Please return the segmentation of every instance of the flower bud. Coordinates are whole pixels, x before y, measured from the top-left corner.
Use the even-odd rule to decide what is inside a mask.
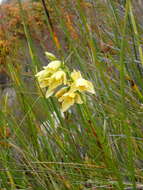
[[[53,54],[49,52],[45,52],[46,57],[50,60],[52,61],[57,60],[57,59],[54,54]]]

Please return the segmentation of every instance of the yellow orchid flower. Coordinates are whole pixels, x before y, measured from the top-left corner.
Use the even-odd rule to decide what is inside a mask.
[[[60,67],[61,65],[61,61],[57,60],[53,61],[51,61],[48,65],[43,67],[44,69],[50,72],[50,71],[53,72],[57,71]]]
[[[42,71],[38,72],[35,76],[37,77],[40,87],[43,88],[48,87],[48,89],[46,93],[46,98],[48,98],[54,94],[57,88],[58,87],[62,85],[66,85],[66,87],[62,87],[55,95],[55,96],[61,104],[62,106],[61,111],[64,112],[68,110],[72,105],[76,103],[78,104],[82,104],[83,102],[81,97],[81,93],[87,91],[93,94],[95,94],[94,88],[92,83],[89,81],[84,79],[79,71],[74,70],[71,74],[71,79],[68,74],[68,76],[70,79],[68,81],[67,74],[65,73],[68,72],[69,72],[64,66],[64,62],[59,61],[52,53],[46,52],[46,56],[52,61],[46,66],[44,66]],[[64,70],[66,70],[67,71],[65,72]]]
[[[76,71],[74,70],[71,74],[71,78],[73,79],[73,83],[71,85],[71,92],[73,92],[77,91],[77,90],[81,92],[86,91],[91,92],[89,93],[95,94],[94,88],[92,83],[90,81],[86,80],[83,78],[82,77],[80,71]]]
[[[39,72],[35,75],[37,77],[40,87],[43,88],[47,87],[49,84],[49,78],[50,76],[49,71],[45,70],[43,70]]]
[[[45,69],[41,71],[36,74],[35,76],[42,79],[43,78],[44,78],[48,76],[59,69],[61,65],[61,61],[55,60],[57,61],[53,61],[48,64],[49,65],[42,67]]]
[[[79,94],[75,92],[68,92],[66,93],[57,100],[60,102],[62,102],[62,106],[61,111],[64,112],[68,110],[74,103],[82,104],[83,102]]]
[[[42,78],[44,79],[40,79],[38,80],[40,87],[40,88],[44,88],[49,86],[49,78]]]
[[[63,84],[66,85],[67,81],[66,77],[66,73],[64,71],[60,70],[56,72],[50,77],[49,82],[49,88],[47,92],[46,93],[46,98],[50,97],[54,92],[55,89],[59,86]]]
[[[50,77],[49,83],[50,81],[50,88],[55,88],[55,86],[58,82],[60,86],[61,83],[62,84],[66,85],[67,81],[66,74],[64,71],[60,70],[56,72]]]
[[[46,77],[49,76],[49,72],[47,70],[43,70],[39,72],[35,75],[37,78],[41,78],[41,79]]]
[[[58,61],[53,61],[48,64],[49,65],[42,67],[45,69],[39,72],[35,75],[38,79],[39,84],[41,88],[43,88],[48,87],[50,78],[52,75],[54,73],[60,68],[61,64],[61,62],[57,60]]]
[[[79,78],[78,80],[73,83],[73,85],[71,85],[71,91],[76,91],[77,90],[81,92],[86,91],[91,92],[89,93],[95,94],[94,88],[91,82],[82,78]]]

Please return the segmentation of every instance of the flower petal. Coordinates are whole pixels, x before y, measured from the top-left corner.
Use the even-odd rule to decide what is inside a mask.
[[[80,71],[78,71],[74,70],[71,74],[71,77],[74,81],[80,78],[82,78]]]
[[[68,110],[75,102],[73,98],[67,98],[63,101],[61,111],[64,112]]]
[[[45,80],[40,80],[39,83],[40,87],[43,88],[48,87],[49,83],[49,79],[43,79]]]
[[[76,96],[75,102],[78,104],[83,104],[83,102],[80,95],[78,93]]]
[[[49,82],[50,84],[49,83],[49,88],[53,88],[52,89],[57,87],[62,84],[64,84],[65,85],[67,81],[66,77],[66,73],[63,71],[62,70],[55,72],[51,77]]]
[[[93,94],[95,94],[95,92],[93,84],[89,81],[87,81],[88,83],[88,87],[87,91]]]
[[[52,89],[48,89],[45,96],[47,97],[45,98],[48,98],[54,94],[54,90],[56,89],[50,90]]]
[[[55,81],[51,82],[50,80],[50,84],[49,87],[51,90],[56,88],[61,85],[62,85],[63,81],[62,83],[62,80],[57,80],[59,81]]]
[[[51,61],[48,65],[43,67],[43,68],[47,70],[50,69],[54,71],[55,71],[60,68],[61,64],[61,61],[57,60],[53,61]]]

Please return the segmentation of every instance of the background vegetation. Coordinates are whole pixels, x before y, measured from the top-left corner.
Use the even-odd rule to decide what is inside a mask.
[[[65,190],[108,189],[143,189],[143,172],[142,168],[143,162],[143,118],[143,68],[142,35],[143,29],[140,20],[139,12],[134,7],[134,3],[130,0],[123,1],[115,0],[99,0],[95,1],[75,0],[53,0],[41,1],[34,2],[22,2],[20,1],[1,5],[0,10],[0,79],[1,86],[0,94],[0,188],[3,190],[14,190],[18,189],[29,190]],[[44,55],[45,50],[54,53],[59,59],[64,61],[71,69],[76,68],[80,70],[85,78],[89,80],[94,84],[96,95],[88,95],[85,104],[79,105],[74,105],[70,110],[63,114],[60,111],[60,106],[55,98],[46,99],[36,80],[35,75],[43,66],[49,64]]]

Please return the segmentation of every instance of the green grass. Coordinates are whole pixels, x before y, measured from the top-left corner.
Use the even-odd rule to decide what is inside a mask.
[[[62,34],[65,41],[63,45],[59,39],[60,47],[54,37],[55,36],[54,29],[50,27],[47,15],[45,13],[45,19],[55,46],[55,52],[59,59],[64,60],[66,65],[72,69],[78,68],[86,79],[91,80],[95,87],[96,95],[87,94],[86,102],[81,105],[75,105],[68,111],[62,114],[57,100],[53,97],[46,99],[37,82],[35,76],[36,72],[41,70],[43,63],[40,63],[34,45],[26,20],[26,15],[19,0],[19,6],[31,58],[31,65],[29,65],[31,72],[29,81],[33,84],[30,88],[22,78],[22,73],[9,63],[8,67],[17,96],[17,106],[15,109],[20,112],[19,117],[8,106],[7,97],[4,98],[0,114],[0,124],[2,136],[0,142],[0,189],[14,190],[19,189],[28,190],[79,190],[92,189],[92,187],[97,187],[97,189],[125,189],[130,186],[133,189],[138,189],[143,182],[143,173],[142,169],[143,155],[142,143],[143,137],[142,129],[143,121],[143,72],[142,33],[143,31],[132,8],[132,4],[130,0],[126,0],[126,4],[122,8],[122,14],[120,11],[120,6],[117,1],[109,0],[104,4],[100,1],[91,1],[92,11],[97,13],[95,18],[89,15],[89,11],[85,11],[86,7],[83,0],[71,1],[66,1],[64,9],[61,9],[58,0],[53,0],[48,3],[53,9],[57,19],[58,27]],[[73,25],[75,34],[76,32],[79,37],[74,39],[72,35],[72,30],[67,24],[66,16],[62,16],[64,11],[70,15],[72,12],[76,18]],[[12,133],[7,137],[6,132],[7,126]],[[105,50],[108,45],[113,46]],[[45,49],[50,52],[50,49]]]

